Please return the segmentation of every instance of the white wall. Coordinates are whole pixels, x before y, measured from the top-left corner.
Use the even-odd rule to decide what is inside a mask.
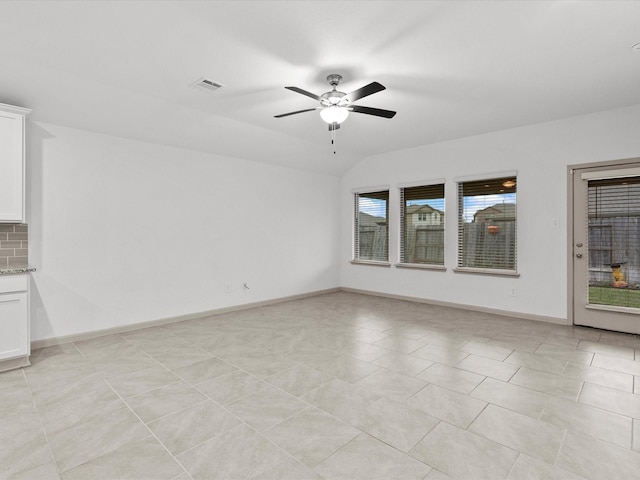
[[[559,321],[567,321],[567,165],[640,157],[640,106],[637,106],[477,136],[370,157],[362,161],[342,177],[342,200],[341,283],[344,287],[494,309],[546,317]],[[399,240],[398,214],[399,204],[398,183],[446,177],[446,231],[445,272],[405,269],[349,264],[352,254],[352,189],[390,184],[390,262],[398,262]],[[505,171],[518,170],[517,200],[518,204],[518,278],[456,273],[452,271],[456,264],[456,197],[454,177]],[[510,296],[511,288],[516,288],[517,297]],[[559,228],[553,227],[554,219],[559,219]],[[415,128],[429,128],[427,124]]]
[[[30,263],[38,269],[33,275],[31,300],[32,340],[47,339],[327,289],[339,286],[339,269],[337,259],[339,236],[339,178],[124,139],[48,124],[28,124],[28,214],[30,233]],[[225,293],[225,284],[231,284],[232,293]],[[250,290],[243,290],[241,282],[247,282]]]
[[[97,134],[50,124],[28,124],[28,213],[30,233],[30,261],[38,270],[33,274],[31,308],[33,341],[70,335],[344,286],[351,288],[562,319],[566,319],[567,165],[640,156],[640,107],[633,107],[446,142],[367,158],[340,178]],[[352,234],[352,188],[391,184],[391,262],[398,261],[398,183],[435,178],[447,178],[446,272],[350,265]],[[456,236],[454,176],[518,170],[518,279],[454,273]],[[513,286],[518,290],[515,298],[508,294]],[[242,290],[241,282],[248,282],[250,291]],[[226,283],[232,286],[231,294],[223,291]],[[557,217],[561,227],[552,227]]]

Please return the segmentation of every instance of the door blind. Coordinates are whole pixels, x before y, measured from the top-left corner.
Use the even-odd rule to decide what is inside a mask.
[[[588,268],[589,304],[609,305],[633,308],[640,308],[640,177],[635,177],[588,180]]]

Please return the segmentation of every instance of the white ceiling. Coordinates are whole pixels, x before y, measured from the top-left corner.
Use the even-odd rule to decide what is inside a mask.
[[[33,108],[32,119],[185,148],[339,175],[365,156],[493,131],[640,103],[640,53],[632,52],[632,45],[640,42],[640,1],[424,1],[90,1],[5,1],[0,1],[0,102]],[[290,84],[318,94],[330,90],[324,79],[331,72],[345,77],[339,89],[348,92],[376,80],[388,89],[360,100],[356,104],[398,111],[393,120],[353,113],[336,134],[336,156],[326,126],[315,111],[275,120],[274,115],[316,106],[314,99],[283,89]],[[214,92],[196,90],[188,86],[203,75],[225,86]]]

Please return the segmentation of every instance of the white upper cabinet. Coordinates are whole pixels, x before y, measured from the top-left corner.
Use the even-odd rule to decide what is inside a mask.
[[[25,117],[31,110],[0,103],[0,223],[23,223],[25,219]]]

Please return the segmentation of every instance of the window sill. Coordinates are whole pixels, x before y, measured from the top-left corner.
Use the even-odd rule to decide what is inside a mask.
[[[351,264],[358,265],[368,265],[384,267],[389,267],[392,265],[388,262],[381,261],[367,260],[353,260],[352,259]]]
[[[448,269],[444,265],[430,264],[426,264],[404,263],[399,263],[395,265],[397,268],[418,269],[428,270],[441,271],[445,271]]]
[[[458,267],[453,269],[454,272],[459,273],[464,273],[486,275],[507,276],[512,277],[519,277],[520,275],[517,271],[513,270],[491,269],[480,268],[462,267]]]

